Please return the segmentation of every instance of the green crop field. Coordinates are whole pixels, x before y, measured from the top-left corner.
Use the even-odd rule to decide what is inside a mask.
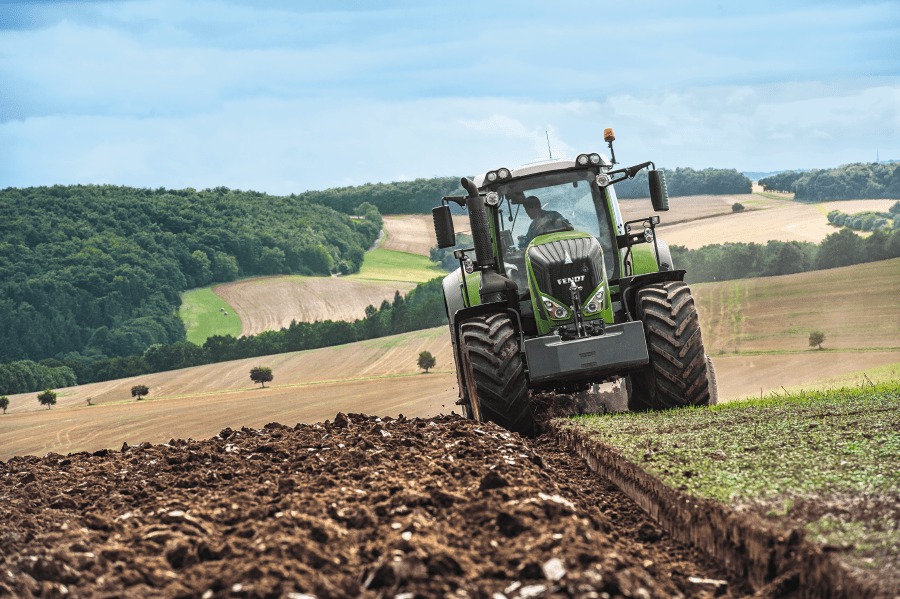
[[[584,434],[621,451],[622,456],[658,477],[664,484],[692,495],[756,510],[764,517],[784,520],[785,526],[803,526],[818,542],[840,547],[848,562],[861,567],[895,567],[900,564],[900,381],[895,376],[896,366],[886,367],[887,383],[767,396],[706,407],[647,413],[579,417],[560,422],[563,427],[578,426]]]
[[[441,270],[427,257],[416,254],[379,249],[366,253],[360,272],[343,278],[410,282],[421,283],[446,274],[443,270]]]
[[[236,337],[240,336],[242,324],[234,309],[221,298],[213,292],[211,287],[206,287],[185,292],[182,296],[182,304],[179,310],[179,316],[183,321],[187,330],[187,340],[201,346],[209,336],[216,335],[231,335]]]

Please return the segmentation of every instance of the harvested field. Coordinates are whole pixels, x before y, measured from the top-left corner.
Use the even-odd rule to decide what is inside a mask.
[[[672,197],[669,202],[670,210],[660,214],[662,226],[670,226],[675,223],[681,223],[705,219],[712,217],[732,214],[732,204],[737,203],[744,205],[746,210],[764,210],[783,207],[795,203],[784,200],[769,198],[755,194],[734,194],[732,195],[707,195]],[[619,199],[621,212],[626,221],[648,216],[654,213],[649,197],[642,199]]]
[[[386,240],[381,244],[380,249],[416,254],[424,256],[429,256],[430,249],[437,244],[431,215],[420,215],[391,215],[383,217]],[[470,228],[467,215],[453,217],[455,232],[470,234]]]
[[[742,242],[764,244],[771,240],[819,243],[839,228],[827,222],[827,212],[837,209],[847,213],[867,211],[884,211],[897,200],[860,200],[829,202],[815,205],[767,198],[755,194],[752,200],[740,201],[748,210],[742,213],[731,213],[730,209],[720,216],[685,222],[677,216],[676,208],[679,198],[673,198],[670,203],[673,209],[661,215],[662,223],[659,234],[669,245],[679,245],[692,249],[708,245]],[[698,207],[693,213],[699,213]]]
[[[713,355],[743,351],[806,350],[810,331],[818,329],[826,333],[825,349],[867,348],[899,348],[900,341],[900,258],[827,270],[772,277],[692,285],[703,328],[703,337],[708,353]]]
[[[216,286],[212,290],[232,307],[241,320],[241,336],[255,335],[266,330],[278,330],[289,325],[291,321],[308,322],[331,320],[342,320],[351,321],[365,317],[365,308],[370,305],[379,306],[383,300],[393,301],[395,291],[405,294],[415,287],[415,283],[396,281],[389,282],[329,277],[275,276],[238,281]]]
[[[451,417],[383,419],[341,413],[332,424],[289,427],[272,423],[263,428],[226,429],[206,441],[174,440],[167,444],[124,445],[119,451],[11,460],[0,466],[0,516],[6,524],[0,544],[0,593],[24,597],[71,595],[81,597],[448,597],[497,598],[618,596],[647,598],[741,596],[749,590],[695,551],[675,541],[611,484],[598,479],[549,437],[529,443],[496,427]]]
[[[270,385],[276,388],[342,380],[409,375],[417,375],[421,372],[415,364],[420,351],[429,351],[436,359],[436,372],[450,372],[453,368],[448,332],[445,326],[338,346],[238,360],[60,389],[54,412],[63,408],[86,406],[90,396],[93,406],[132,401],[130,386],[140,383],[149,387],[150,395],[140,403],[168,397],[195,396],[253,390],[254,386],[249,377],[250,368],[257,365],[271,367],[275,379]],[[9,414],[31,411],[47,412],[35,399],[36,393],[10,395]],[[5,426],[0,419],[0,431]],[[391,413],[382,409],[378,413]]]
[[[777,354],[712,356],[716,371],[720,402],[749,397],[758,397],[762,393],[767,395],[773,392],[781,393],[783,389],[819,387],[824,379],[833,379],[845,374],[862,372],[894,365],[900,374],[900,351],[871,352],[820,352],[812,350],[799,353]],[[864,376],[859,376],[858,380],[839,382],[836,386],[867,384]]]

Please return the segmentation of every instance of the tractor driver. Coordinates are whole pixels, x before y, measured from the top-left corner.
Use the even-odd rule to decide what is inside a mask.
[[[556,231],[569,231],[574,230],[574,226],[558,212],[554,211],[544,210],[538,197],[534,196],[527,196],[522,203],[528,216],[532,221],[525,235],[519,237],[519,247],[524,248],[537,236]]]

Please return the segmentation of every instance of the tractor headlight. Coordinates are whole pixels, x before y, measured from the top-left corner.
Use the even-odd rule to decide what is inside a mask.
[[[604,305],[605,291],[602,285],[587,302],[583,311],[586,316],[598,313],[602,310]]]
[[[604,187],[608,185],[610,180],[609,176],[603,173],[601,173],[596,176],[596,182],[599,187]]]
[[[500,200],[499,195],[497,192],[492,191],[487,193],[485,197],[485,201],[488,205],[493,206],[497,206]]]
[[[590,161],[590,156],[586,154],[580,154],[576,159],[577,164],[581,166],[587,166]]]
[[[504,179],[510,177],[510,172],[507,168],[502,168],[497,170],[497,172],[500,179]]]
[[[494,182],[498,179],[498,175],[496,171],[491,171],[486,174],[486,179],[490,182]]]
[[[594,153],[590,155],[590,162],[595,165],[596,165],[600,164],[601,160],[600,155],[596,153]]]
[[[652,229],[648,227],[644,227],[644,238],[647,243],[651,243],[653,241],[654,237]]]
[[[569,310],[564,306],[551,298],[542,295],[541,298],[545,308],[551,319],[560,320],[568,318]]]

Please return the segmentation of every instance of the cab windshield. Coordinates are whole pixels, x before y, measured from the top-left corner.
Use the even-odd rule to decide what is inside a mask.
[[[505,206],[508,198],[510,213],[501,220],[504,258],[518,271],[523,266],[516,266],[519,257],[524,264],[524,250],[534,237],[555,231],[576,230],[589,233],[598,239],[604,252],[604,261],[607,274],[611,279],[617,277],[617,259],[612,244],[613,228],[607,211],[603,190],[596,185],[594,171],[575,171],[545,175],[499,185],[497,189]]]

